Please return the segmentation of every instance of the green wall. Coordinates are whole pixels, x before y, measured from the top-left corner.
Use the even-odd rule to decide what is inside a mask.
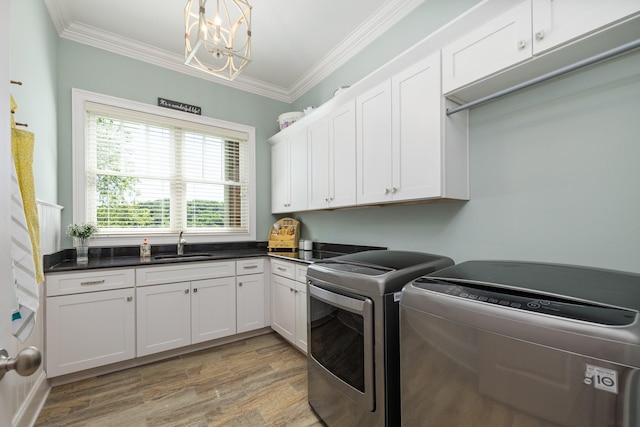
[[[11,79],[24,82],[22,86],[11,85],[11,92],[19,106],[15,116],[17,122],[25,122],[29,125],[28,130],[35,134],[34,162],[34,176],[37,199],[52,203],[57,203],[57,139],[56,90],[57,70],[56,49],[58,37],[43,1],[33,0],[11,0],[11,56],[10,61]]]
[[[278,131],[277,117],[280,113],[288,110],[289,106],[284,103],[238,90],[139,61],[60,38],[58,45],[58,118],[59,122],[58,145],[58,175],[59,203],[67,208],[63,213],[62,223],[65,227],[72,219],[72,168],[71,89],[76,88],[155,105],[158,97],[170,99],[202,107],[202,115],[249,125],[256,127],[257,191],[257,231],[259,238],[268,234],[273,218],[270,213],[270,152],[266,140]],[[71,242],[66,239],[62,246],[71,247]]]

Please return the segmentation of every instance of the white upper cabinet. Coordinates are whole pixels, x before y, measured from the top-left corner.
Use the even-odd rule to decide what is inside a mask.
[[[442,49],[443,92],[446,93],[486,76],[530,58],[532,54],[531,37],[531,1],[527,0],[466,34]]]
[[[340,107],[308,126],[308,140],[309,156],[308,184],[309,209],[315,209],[332,208],[344,206],[355,205],[356,201],[356,134],[355,101],[352,100],[344,106]]]
[[[357,99],[358,204],[378,203],[440,198],[468,199],[468,146],[466,113],[450,117],[446,117],[445,100],[441,95],[440,74],[440,56],[438,52],[402,71]]]
[[[307,210],[307,137],[306,128],[294,130],[286,138],[278,139],[271,148],[272,170],[272,213],[283,213]]]
[[[525,62],[529,70],[522,70],[521,77],[500,78],[509,84],[533,77],[527,73],[533,71],[538,75],[598,53],[616,45],[617,38],[621,44],[631,37],[637,38],[637,30],[632,29],[611,36],[599,34],[603,37],[585,46],[571,45],[574,41],[596,34],[604,28],[619,23],[640,13],[640,0],[524,0],[512,8],[463,35],[443,48],[443,92],[448,93]],[[534,61],[530,61],[534,56],[546,54],[561,46],[566,46],[561,55],[549,56],[544,62],[539,57]],[[637,27],[637,23],[630,22],[630,27]]]
[[[391,81],[387,80],[360,96],[356,99],[357,121],[357,204],[377,203],[392,200],[392,149],[391,138],[392,134],[391,127]]]
[[[560,45],[629,16],[640,11],[640,0],[603,0],[595,1],[573,0],[534,0],[532,12],[533,30],[533,54],[538,54]]]

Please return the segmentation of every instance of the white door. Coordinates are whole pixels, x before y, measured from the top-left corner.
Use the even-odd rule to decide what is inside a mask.
[[[10,91],[9,85],[10,77],[9,59],[10,55],[9,49],[10,35],[9,21],[10,11],[10,1],[0,0],[0,83],[0,111],[4,112],[0,121],[0,205],[9,207],[10,201],[10,136],[8,114],[6,114],[10,109],[9,101]],[[11,286],[10,239],[10,210],[2,208],[0,212],[0,273],[0,295],[8,295]],[[0,347],[12,352],[11,344],[10,319],[11,308],[9,299],[2,297],[0,301]],[[0,425],[5,426],[11,425],[11,404],[12,400],[9,375],[17,375],[9,372],[0,383]]]

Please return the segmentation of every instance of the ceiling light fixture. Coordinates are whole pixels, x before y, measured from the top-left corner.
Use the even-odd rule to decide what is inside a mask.
[[[251,61],[251,12],[252,8],[245,0],[215,0],[215,9],[210,8],[207,15],[204,8],[208,0],[188,0],[185,7],[185,64],[232,81]]]

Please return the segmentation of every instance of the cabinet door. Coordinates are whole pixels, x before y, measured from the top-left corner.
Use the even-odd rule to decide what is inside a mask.
[[[265,327],[265,307],[264,303],[265,297],[265,281],[263,273],[236,277],[237,285],[236,289],[237,301],[237,333],[245,332]]]
[[[134,288],[117,290],[51,297],[46,299],[46,368],[48,378],[135,358],[135,317]]]
[[[538,54],[562,44],[640,11],[640,2],[636,0],[618,0],[596,1],[572,0],[534,0],[533,5],[533,53]]]
[[[307,299],[306,284],[304,283],[296,282],[295,301],[295,345],[306,354],[307,352]]]
[[[469,32],[449,45],[442,49],[443,67],[443,92],[446,93],[528,59],[532,56],[531,29],[531,0],[527,0],[520,3],[515,7],[478,28]]]
[[[329,161],[329,203],[331,207],[352,206],[356,204],[356,126],[355,100],[337,109],[331,116],[329,126],[330,132]]]
[[[391,82],[388,80],[360,96],[356,99],[357,117],[357,204],[373,203],[391,200],[392,171],[391,166],[392,151],[391,140]]]
[[[274,330],[290,342],[295,344],[295,330],[296,326],[295,309],[296,305],[295,298],[295,281],[273,274],[271,275],[272,298],[272,310],[271,317],[272,321],[271,325]]]
[[[191,282],[192,295],[191,300],[191,340],[193,344],[236,334],[236,293],[234,277],[223,278],[202,280]]]
[[[302,128],[290,137],[290,191],[289,212],[305,211],[308,205],[307,198],[307,176],[308,160],[307,156],[308,152],[307,145],[307,133],[306,128]]]
[[[442,195],[442,156],[441,147],[442,143],[441,126],[443,116],[440,86],[440,53],[433,55],[400,73],[392,78],[393,150],[393,201],[438,197]]]
[[[178,283],[140,287],[136,288],[137,300],[137,353],[139,357],[188,345],[191,343],[190,282],[180,282]]]
[[[271,181],[272,203],[272,213],[287,212],[289,208],[290,196],[289,144],[289,140],[284,140],[271,147]]]
[[[309,167],[308,172],[308,196],[310,209],[319,209],[326,208],[329,203],[330,192],[329,187],[329,171],[330,167],[329,154],[329,121],[328,117],[324,117],[309,125],[308,130]]]

